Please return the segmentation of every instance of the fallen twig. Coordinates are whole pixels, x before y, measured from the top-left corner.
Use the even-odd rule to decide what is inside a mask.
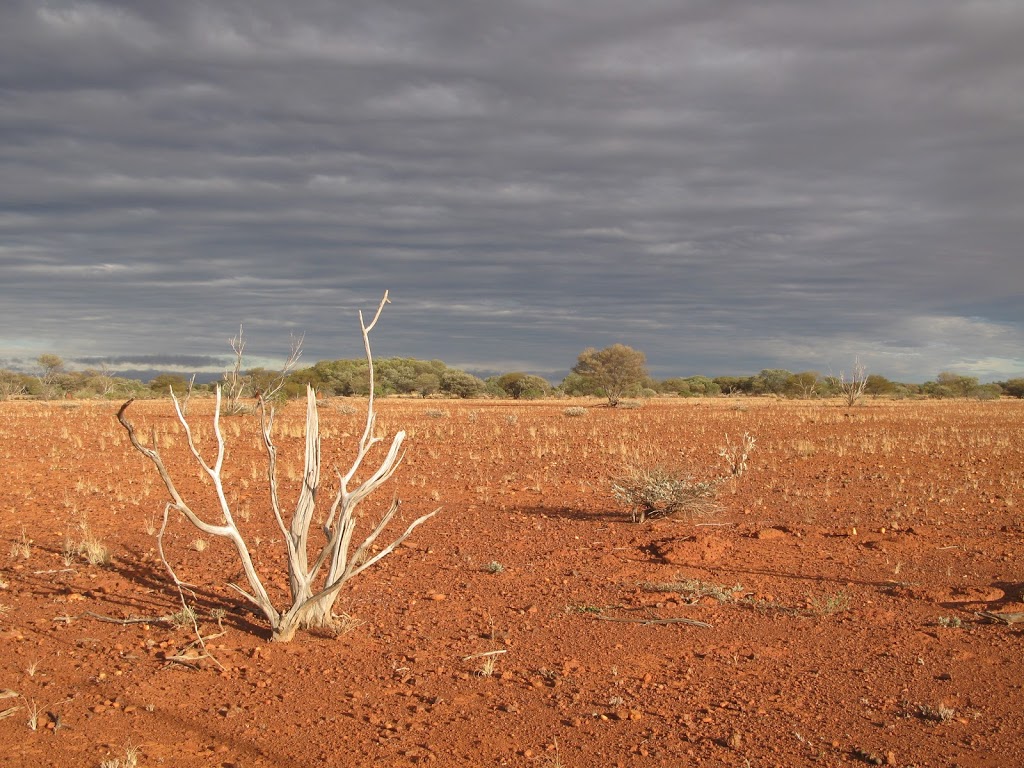
[[[508,649],[498,649],[500,650],[495,650],[476,653],[462,658],[463,661],[468,661],[479,658],[498,655],[506,653]]]
[[[637,623],[645,625],[655,625],[681,623],[706,628],[712,628],[711,624],[697,620],[680,617],[670,618],[637,618],[615,617],[609,617],[601,615],[593,615],[593,618],[597,620],[630,623]]]
[[[210,659],[222,672],[226,668],[206,649],[205,641],[215,639],[223,636],[228,633],[224,631],[205,637],[198,634],[198,628],[196,628],[197,638],[179,650],[175,656],[165,656],[164,661],[170,663],[178,663],[193,669],[199,669],[199,663],[204,659]],[[197,647],[202,648],[202,653],[195,653]]]
[[[88,616],[103,621],[123,625],[167,622],[171,621],[171,615],[160,616],[117,618],[100,614],[90,611],[86,611],[82,616]]]
[[[976,615],[999,623],[1007,624],[1007,625],[1024,622],[1024,612],[1009,612],[1001,613],[986,611],[976,612]]]

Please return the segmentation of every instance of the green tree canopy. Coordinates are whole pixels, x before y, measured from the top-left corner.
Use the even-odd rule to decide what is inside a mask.
[[[488,380],[494,384],[498,389],[514,399],[539,399],[546,396],[551,390],[550,384],[540,377],[522,372],[510,372]]]
[[[950,390],[955,397],[970,397],[979,386],[978,378],[961,375],[948,371],[939,372],[937,379],[937,384]]]
[[[167,373],[158,375],[149,381],[149,387],[154,393],[161,394],[166,394],[169,388],[173,390],[176,395],[184,394],[188,388],[188,382],[183,375]]]
[[[877,374],[871,374],[867,376],[864,393],[873,396],[888,395],[894,393],[896,389],[896,384],[885,377]]]
[[[753,385],[753,391],[757,394],[770,394],[781,395],[785,394],[790,383],[790,380],[793,374],[789,371],[784,369],[764,369],[754,378]]]
[[[1019,398],[1024,398],[1024,378],[1015,378],[1001,383],[1001,387],[1006,394],[1012,397]]]
[[[812,398],[820,393],[821,383],[821,375],[816,371],[806,371],[792,374],[786,382],[785,392],[791,396],[805,399]]]
[[[484,382],[476,376],[457,369],[450,369],[443,372],[440,377],[440,390],[451,397],[464,398],[471,398],[480,395],[484,388]]]
[[[749,377],[729,376],[718,376],[713,379],[714,383],[717,384],[721,392],[726,395],[731,395],[749,391],[749,384],[751,380]]]
[[[648,372],[644,353],[622,344],[615,344],[602,350],[588,348],[581,353],[572,371],[597,386],[607,396],[610,406],[616,406],[622,397],[629,392],[640,388],[648,376]]]

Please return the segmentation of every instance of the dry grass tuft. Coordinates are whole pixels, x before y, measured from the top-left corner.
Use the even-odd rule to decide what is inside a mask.
[[[717,509],[716,496],[719,482],[715,480],[701,482],[693,480],[690,476],[661,467],[648,468],[636,468],[612,480],[612,492],[617,501],[630,508],[633,522],[642,522],[655,517],[692,518],[709,515]]]
[[[111,559],[109,551],[100,538],[94,534],[89,524],[87,517],[83,514],[80,519],[79,526],[81,537],[77,548],[80,555],[91,565],[108,565]]]
[[[13,559],[18,558],[27,560],[31,557],[32,543],[23,527],[21,533],[20,538],[12,542],[9,552],[9,556]]]

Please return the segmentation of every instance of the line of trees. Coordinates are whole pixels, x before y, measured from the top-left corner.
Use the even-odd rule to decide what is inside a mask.
[[[844,396],[844,377],[812,371],[793,372],[783,369],[765,369],[754,375],[709,377],[698,375],[657,380],[649,376],[644,354],[620,343],[601,350],[585,349],[568,375],[556,386],[536,375],[518,371],[482,378],[435,360],[427,361],[410,358],[387,358],[374,361],[375,395],[463,398],[485,397],[530,400],[558,396],[593,396],[607,398],[611,406],[624,399],[660,396],[697,397],[720,396],[771,396],[799,399],[825,398]],[[83,370],[69,370],[60,356],[47,354],[39,356],[35,375],[0,369],[0,400],[23,397],[33,399],[155,397],[166,395],[170,388],[177,394],[211,391],[215,384],[193,384],[181,374],[163,373],[146,382],[117,376],[108,366]],[[991,399],[1003,396],[1024,398],[1024,377],[982,385],[977,378],[944,371],[933,380],[920,384],[897,383],[877,374],[864,375],[862,395],[873,397],[910,398],[914,397]],[[307,384],[328,396],[366,396],[369,380],[366,360],[322,360],[307,368],[296,369],[287,376],[278,396],[285,398],[303,397]],[[254,397],[256,392],[265,392],[281,373],[260,367],[241,371],[242,397]]]

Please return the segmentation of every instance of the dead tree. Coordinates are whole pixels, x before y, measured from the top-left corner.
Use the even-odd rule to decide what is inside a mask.
[[[253,392],[252,376],[243,372],[243,355],[246,342],[241,324],[238,335],[228,340],[233,354],[232,367],[223,374],[223,386],[227,400],[226,411],[227,415],[235,415],[252,411],[240,401],[248,394],[261,396],[268,402],[276,398],[286,383],[288,375],[294,370],[302,354],[304,335],[290,337],[290,350],[284,364],[271,381],[266,384],[262,392]]]
[[[375,551],[373,546],[400,508],[397,497],[356,547],[356,530],[361,521],[355,512],[360,502],[389,479],[401,463],[405,431],[398,431],[378,468],[354,488],[350,488],[372,448],[384,439],[374,436],[375,422],[373,368],[369,336],[389,299],[386,291],[371,322],[367,326],[360,311],[359,318],[370,375],[370,393],[365,425],[354,462],[345,474],[337,469],[338,487],[321,529],[326,541],[312,558],[309,537],[320,488],[321,458],[318,416],[315,392],[307,386],[305,457],[302,485],[296,507],[288,520],[279,499],[277,473],[277,451],[273,439],[274,410],[262,396],[258,398],[261,429],[268,460],[268,480],[273,514],[284,540],[291,604],[283,611],[275,607],[252,560],[249,547],[236,525],[221,478],[226,445],[220,426],[221,392],[218,386],[213,424],[218,450],[211,466],[195,445],[189,423],[172,392],[172,398],[191,453],[214,486],[221,518],[220,522],[211,522],[200,517],[181,496],[157,449],[155,434],[151,447],[143,445],[125,414],[132,400],[122,405],[117,418],[127,431],[133,446],[155,464],[171,498],[164,510],[164,527],[170,510],[176,510],[204,534],[226,538],[234,545],[249,587],[230,585],[255,605],[268,620],[274,641],[289,642],[298,629],[331,626],[334,622],[333,607],[343,584],[392,552],[421,524],[441,510],[437,509],[416,519],[391,543]]]
[[[860,400],[864,393],[867,383],[867,369],[861,362],[859,358],[856,358],[849,379],[842,370],[838,380],[838,386],[848,407],[852,407]]]

